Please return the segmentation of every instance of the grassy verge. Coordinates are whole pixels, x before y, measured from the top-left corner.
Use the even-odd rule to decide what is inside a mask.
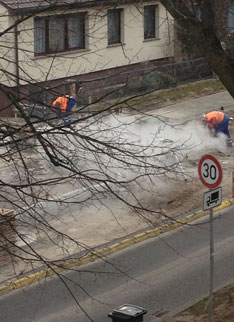
[[[134,103],[135,107],[144,105],[154,105],[158,105],[158,107],[162,107],[168,105],[178,102],[212,94],[225,90],[224,86],[223,86],[219,80],[215,79],[205,80],[186,84],[167,89],[163,90],[156,91],[138,98],[135,98],[131,101]]]
[[[234,322],[234,284],[231,284],[215,292],[213,296],[213,322]],[[208,322],[208,311],[209,299],[205,298],[192,306],[186,310],[177,315],[174,319],[175,322],[181,321],[192,322]]]
[[[186,84],[166,89],[154,91],[148,94],[143,94],[137,97],[135,96],[124,97],[108,100],[108,99],[100,104],[95,104],[91,107],[96,110],[102,109],[108,106],[117,104],[116,108],[120,109],[123,108],[130,109],[132,108],[142,110],[142,109],[147,110],[159,108],[191,99],[216,93],[225,90],[224,86],[223,86],[219,80],[212,78],[214,79],[209,79]]]

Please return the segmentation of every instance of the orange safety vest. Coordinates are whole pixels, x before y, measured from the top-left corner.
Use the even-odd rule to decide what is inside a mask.
[[[205,117],[206,117],[206,120],[209,126],[209,127],[213,128],[215,124],[220,124],[224,119],[224,113],[222,112],[217,111],[214,111],[207,113]]]
[[[57,104],[58,106],[59,104],[59,107],[60,111],[65,112],[67,108],[68,100],[68,98],[63,96],[58,97],[56,100],[53,101],[52,105],[55,109]]]

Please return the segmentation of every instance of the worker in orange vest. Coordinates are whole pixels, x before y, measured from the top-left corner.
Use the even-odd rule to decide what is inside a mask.
[[[64,96],[59,96],[57,99],[52,102],[52,106],[55,111],[58,115],[59,117],[63,118],[64,124],[66,125],[70,125],[72,122],[71,115],[72,109],[77,102],[72,96],[66,95],[62,95]]]
[[[219,133],[224,133],[227,137],[227,145],[228,147],[232,147],[232,141],[229,130],[229,116],[223,112],[221,111],[212,111],[204,115],[204,119],[206,123],[207,123],[210,130],[214,129],[215,133],[215,137],[219,135]]]
[[[74,96],[66,95],[62,95],[52,102],[52,107],[58,115],[60,117],[62,117],[65,124],[66,125],[70,125],[72,122],[71,114],[72,112],[72,108],[77,104],[77,100],[72,97]],[[78,89],[78,94],[83,88],[81,85],[81,83],[77,83]]]

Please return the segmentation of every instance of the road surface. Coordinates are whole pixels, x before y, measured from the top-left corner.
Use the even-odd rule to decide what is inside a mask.
[[[106,262],[100,261],[79,268],[79,272],[73,272],[67,273],[62,277],[76,297],[82,307],[94,321],[101,322],[111,321],[107,314],[120,305],[126,303],[138,305],[149,311],[143,321],[157,321],[156,316],[160,313],[171,313],[198,300],[202,297],[208,295],[209,289],[209,225],[205,222],[209,218],[205,218],[202,223],[193,224],[149,240],[128,248],[109,257]],[[59,279],[55,277],[27,287],[1,297],[0,302],[1,321],[8,322],[78,322],[85,322],[89,320],[77,305],[68,290]],[[232,281],[234,277],[234,257],[233,248],[234,238],[233,234],[234,218],[233,214],[234,206],[223,211],[220,215],[216,215],[214,222],[215,262],[214,289]]]

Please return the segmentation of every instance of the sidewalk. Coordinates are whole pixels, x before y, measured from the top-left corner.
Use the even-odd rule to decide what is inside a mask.
[[[222,92],[194,99],[173,105],[153,111],[149,114],[158,115],[178,120],[189,120],[201,117],[205,113],[212,110],[219,110],[222,105],[227,110],[234,107],[234,100],[228,92]],[[234,114],[234,108],[233,110],[233,116]]]
[[[62,231],[74,239],[78,241],[79,245],[74,243],[66,243],[66,248],[70,248],[70,255],[81,251],[82,245],[86,245],[87,249],[103,245],[104,246],[114,243],[129,235],[146,230],[148,227],[148,223],[131,214],[127,209],[119,209],[116,216],[110,213],[108,209],[97,209],[91,205],[78,214],[76,218],[72,217],[68,215],[63,217],[60,221],[53,220],[53,224],[54,228]],[[148,115],[163,116],[172,119],[182,121],[198,118],[204,113],[211,110],[218,109],[223,106],[226,111],[234,106],[234,100],[226,91],[223,92],[191,100],[149,112]],[[28,232],[30,241],[37,252],[49,259],[59,260],[69,255],[63,252],[57,245],[43,239],[44,237],[36,236],[34,232]],[[15,263],[13,267],[5,266],[0,268],[0,286],[8,283],[18,275],[18,279],[33,272],[31,265],[20,262],[20,264]],[[55,241],[61,245],[65,242],[62,240]],[[41,268],[35,266],[35,271]],[[233,113],[234,116],[234,108]]]

